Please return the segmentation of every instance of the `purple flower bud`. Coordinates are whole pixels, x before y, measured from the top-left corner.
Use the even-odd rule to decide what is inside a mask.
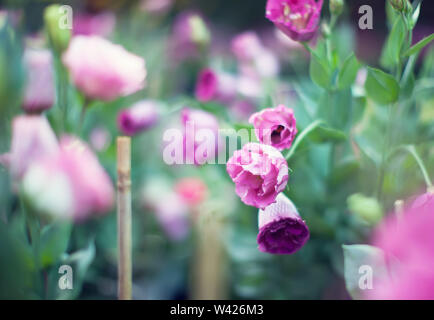
[[[299,215],[293,203],[284,195],[281,192],[276,199],[276,203],[271,204],[263,210],[259,210],[259,216],[258,220],[259,226],[259,232],[257,239],[260,251],[273,254],[291,254],[297,251],[306,243],[309,238],[309,231],[306,224]]]
[[[138,102],[129,108],[122,110],[118,115],[118,127],[121,132],[126,135],[132,136],[150,128],[156,124],[159,118],[158,103],[154,101],[150,100],[144,100],[139,102]]]

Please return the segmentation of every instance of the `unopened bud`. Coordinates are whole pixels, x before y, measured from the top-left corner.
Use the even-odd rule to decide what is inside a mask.
[[[189,19],[189,25],[190,25],[192,41],[197,44],[200,45],[207,45],[210,41],[210,33],[206,24],[202,18],[198,15],[192,15]]]
[[[405,11],[412,6],[408,2],[408,0],[389,0],[390,3],[393,8],[398,11]]]
[[[67,6],[62,6],[55,4],[49,6],[45,9],[44,16],[45,28],[49,39],[54,49],[59,52],[64,51],[68,47],[69,41],[71,37],[72,19],[72,9]]]
[[[348,205],[350,212],[354,214],[366,222],[370,225],[374,225],[382,219],[383,215],[383,211],[380,204],[378,203],[377,199],[373,198],[367,197],[361,194],[352,194],[347,200]]]
[[[329,5],[330,13],[337,16],[341,15],[342,11],[343,13],[344,4],[344,0],[330,0]]]

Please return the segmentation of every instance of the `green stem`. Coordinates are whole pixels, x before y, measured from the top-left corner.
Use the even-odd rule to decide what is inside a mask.
[[[388,118],[386,132],[386,136],[385,136],[381,162],[378,179],[377,192],[377,199],[381,200],[382,196],[382,189],[384,182],[385,175],[386,169],[387,151],[389,147],[390,143],[390,136],[392,124],[392,107],[393,106],[389,105],[388,110]]]
[[[302,42],[303,47],[309,52],[309,53],[314,54],[313,50],[310,47],[307,42]]]
[[[300,144],[306,136],[307,136],[318,127],[323,124],[324,124],[324,120],[316,120],[306,127],[298,136],[295,141],[293,145],[288,152],[285,157],[286,160],[289,160],[293,155]]]
[[[390,157],[396,152],[400,150],[406,151],[407,152],[411,155],[413,156],[419,167],[424,178],[426,185],[428,189],[432,188],[433,186],[432,180],[430,178],[426,168],[416,149],[414,145],[406,145],[404,146],[400,146],[395,149],[391,152],[388,157]]]

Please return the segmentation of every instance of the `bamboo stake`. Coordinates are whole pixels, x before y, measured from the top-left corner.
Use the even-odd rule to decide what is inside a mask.
[[[131,179],[130,175],[131,169],[131,141],[130,137],[117,137],[117,172],[118,176],[117,187],[117,211],[118,233],[118,300],[131,300],[132,296],[132,260],[131,237]]]

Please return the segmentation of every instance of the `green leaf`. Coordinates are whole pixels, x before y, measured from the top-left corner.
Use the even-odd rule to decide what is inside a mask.
[[[401,52],[402,46],[404,42],[406,33],[406,27],[404,22],[401,16],[397,16],[395,20],[394,24],[388,37],[382,53],[381,60],[381,64],[386,67],[390,67],[394,66],[398,63],[401,56]]]
[[[432,33],[432,34],[426,37],[408,49],[404,54],[404,56],[410,56],[417,53],[430,43],[433,39],[434,41],[434,33]]]
[[[42,267],[46,267],[55,264],[60,258],[62,254],[66,251],[69,241],[71,230],[72,224],[64,222],[60,222],[48,226],[43,229],[41,236],[39,252],[39,260]]]
[[[354,82],[356,78],[357,74],[357,72],[360,66],[358,61],[353,52],[350,55],[345,61],[338,75],[338,88],[341,89],[347,88],[351,86]]]
[[[367,245],[342,245],[344,256],[344,276],[347,290],[353,299],[362,299],[364,294],[365,295],[370,288],[365,286],[370,282],[365,280],[372,274],[372,288],[375,288],[375,282],[381,279],[388,278],[388,274],[383,251],[381,249]]]
[[[322,62],[322,60],[317,54],[313,53],[311,55],[311,59],[309,73],[310,71],[310,76],[314,83],[323,88],[326,89],[330,87],[331,77],[331,71],[329,67],[326,63],[327,62]]]
[[[392,103],[398,100],[400,88],[396,80],[390,75],[378,69],[368,67],[368,73],[367,78],[365,84],[365,89],[369,98],[380,104],[386,105],[387,104]]]
[[[346,134],[342,131],[329,127],[323,126],[319,126],[316,130],[311,133],[310,137],[312,141],[319,143],[323,143],[331,141],[336,142],[341,142],[346,140],[347,138]]]

